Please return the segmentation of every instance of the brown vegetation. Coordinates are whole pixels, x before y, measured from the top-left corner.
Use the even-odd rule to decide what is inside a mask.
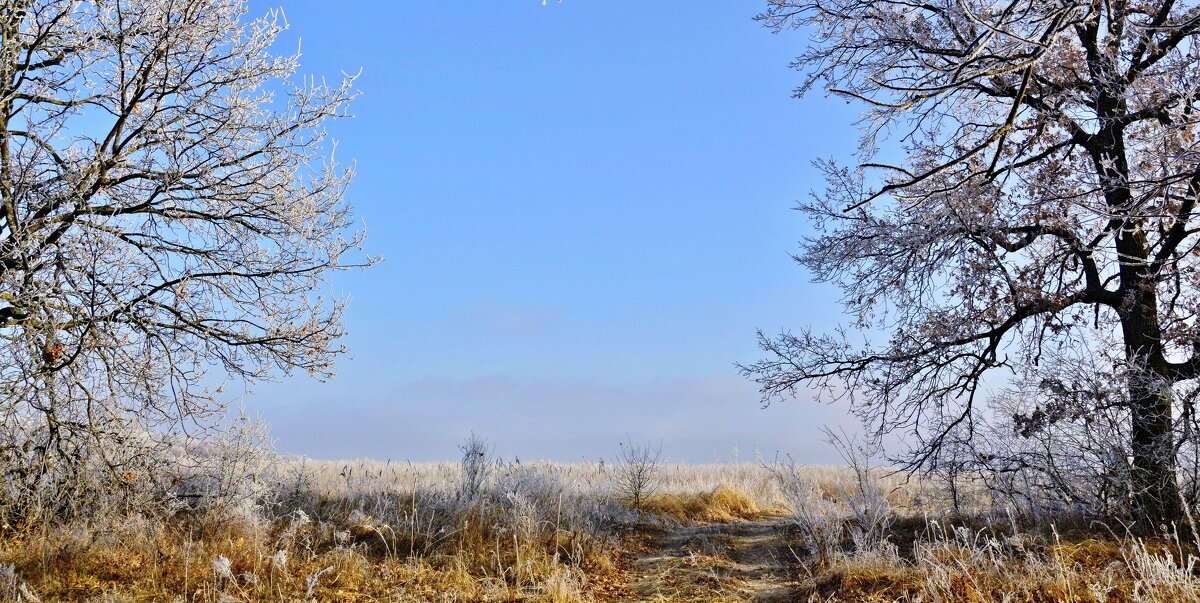
[[[725,523],[758,518],[765,514],[750,496],[723,484],[710,491],[697,493],[666,493],[651,495],[644,500],[641,506],[644,511],[658,517],[672,519],[682,522],[720,522]],[[771,509],[776,513],[782,511],[778,509]]]
[[[0,544],[0,600],[90,602],[176,601],[190,603],[313,601],[997,601],[1200,602],[1198,539],[1186,524],[1148,537],[1068,515],[1033,517],[987,505],[984,492],[975,492],[972,513],[950,520],[950,503],[924,482],[905,483],[883,476],[866,480],[852,470],[816,467],[784,471],[749,465],[662,467],[659,492],[643,500],[641,514],[612,487],[610,470],[598,464],[523,465],[491,462],[487,477],[470,501],[463,497],[459,465],[413,465],[297,463],[250,510],[214,507],[173,513],[129,512],[59,521],[32,519],[4,527]],[[878,505],[870,513],[887,515],[874,528],[864,523],[864,499]],[[811,496],[806,512],[797,497]]]

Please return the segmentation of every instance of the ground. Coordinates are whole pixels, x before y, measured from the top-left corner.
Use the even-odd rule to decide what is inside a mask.
[[[621,601],[724,602],[770,603],[792,601],[797,590],[798,553],[787,541],[787,522],[780,517],[704,525],[687,525],[656,530],[632,552],[628,570],[629,589]]]

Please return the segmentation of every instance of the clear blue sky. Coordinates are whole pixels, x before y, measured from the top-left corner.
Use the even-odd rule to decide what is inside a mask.
[[[817,428],[824,423],[847,424],[845,408],[817,406],[802,400],[761,409],[754,386],[739,379],[732,363],[758,359],[754,331],[838,322],[835,290],[809,283],[807,274],[787,256],[808,228],[793,206],[821,183],[809,163],[816,157],[845,156],[854,148],[854,108],[817,94],[802,101],[790,97],[799,76],[786,66],[805,41],[799,33],[772,35],[752,21],[761,1],[715,0],[686,3],[569,0],[543,6],[536,0],[493,2],[346,2],[253,0],[253,14],[282,5],[290,26],[280,43],[285,50],[302,39],[302,72],[336,80],[341,71],[362,72],[354,118],[331,125],[341,159],[354,158],[359,173],[349,195],[368,232],[367,250],[387,260],[369,271],[336,277],[334,288],[353,297],[347,317],[350,351],[333,380],[320,384],[302,375],[257,387],[245,403],[272,423],[281,450],[323,458],[447,459],[471,429],[493,441],[501,455],[566,460],[610,455],[627,432],[635,439],[661,439],[669,460],[698,462],[777,451],[815,462],[830,459]]]

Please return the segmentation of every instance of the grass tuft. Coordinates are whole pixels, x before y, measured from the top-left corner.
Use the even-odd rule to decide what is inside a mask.
[[[765,513],[749,495],[725,485],[720,485],[710,491],[691,494],[681,493],[663,493],[649,496],[642,503],[643,510],[653,515],[681,522],[700,522],[725,523],[762,517]]]

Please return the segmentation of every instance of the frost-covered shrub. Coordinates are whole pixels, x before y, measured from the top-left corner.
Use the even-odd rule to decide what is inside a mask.
[[[790,510],[790,517],[805,547],[822,563],[829,563],[840,550],[840,546],[845,533],[845,513],[836,502],[823,495],[816,481],[806,469],[791,460],[774,464],[771,468]]]
[[[278,491],[278,458],[273,451],[266,424],[240,413],[229,422],[200,428],[190,436],[149,431],[137,424],[113,420],[99,423],[107,430],[103,437],[73,442],[63,454],[73,461],[43,466],[37,464],[35,449],[49,443],[37,423],[0,420],[0,451],[4,451],[4,463],[0,464],[0,511],[11,521],[24,518],[45,520],[84,517],[93,522],[120,521],[139,515],[167,517],[181,512],[214,513],[213,519],[256,520],[259,506]]]
[[[168,496],[189,510],[214,514],[219,518],[248,522],[258,520],[260,505],[276,495],[281,484],[279,460],[273,449],[267,425],[260,420],[251,418],[242,412],[225,427],[201,441],[181,445],[174,448],[176,466]]]
[[[473,432],[459,447],[462,454],[460,465],[461,473],[458,494],[461,499],[469,501],[479,496],[487,482],[491,471],[490,448],[486,440],[474,433]]]

